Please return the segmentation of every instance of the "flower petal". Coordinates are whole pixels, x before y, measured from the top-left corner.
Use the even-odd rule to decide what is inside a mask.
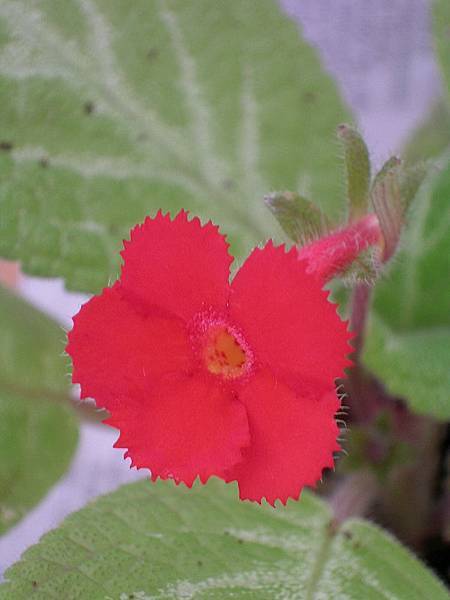
[[[67,353],[71,355],[73,362],[73,382],[81,384],[82,397],[94,397],[98,405],[110,408],[118,397],[136,390],[144,389],[163,374],[191,371],[193,359],[190,342],[184,324],[181,320],[153,313],[141,314],[122,296],[120,284],[116,283],[112,288],[105,288],[100,296],[95,296],[82,306],[81,311],[73,318],[74,326],[68,337]]]
[[[321,477],[324,468],[333,466],[333,452],[340,450],[337,440],[338,429],[334,416],[340,403],[335,392],[330,392],[321,397],[301,396],[271,374],[269,370],[261,370],[238,395],[240,399],[246,407],[249,421],[251,444],[243,453],[244,459],[226,475],[227,481],[238,480],[240,498],[260,502],[264,496],[272,506],[278,498],[284,504],[290,496],[297,500],[304,485],[314,485]]]
[[[229,268],[233,258],[228,253],[228,245],[224,237],[219,234],[217,227],[210,222],[203,226],[197,217],[188,222],[187,213],[182,211],[171,221],[169,215],[163,216],[160,211],[155,218],[147,218],[142,225],[138,225],[132,230],[130,242],[124,242],[124,249],[121,253],[124,261],[121,277],[121,281],[125,289],[148,304],[161,306],[186,320],[190,319],[194,314],[212,306],[222,310],[225,306],[229,292]]]
[[[152,478],[173,479],[191,486],[197,476],[204,482],[212,475],[220,476],[224,471],[238,463],[242,458],[241,449],[249,443],[248,423],[245,408],[228,389],[219,385],[212,378],[197,376],[176,379],[163,379],[145,396],[129,398],[112,411],[108,424],[121,430],[121,434],[115,446],[128,449],[126,456],[131,458],[132,466],[151,469]]]
[[[352,363],[345,357],[353,350],[349,343],[350,335],[345,324],[336,313],[336,306],[328,301],[326,292],[321,289],[321,285],[314,276],[306,272],[306,262],[297,260],[297,251],[294,247],[288,254],[282,246],[276,247],[270,242],[262,249],[255,249],[240,269],[233,281],[230,302],[231,315],[240,326],[247,341],[255,353],[257,360],[263,365],[269,366],[276,373],[298,374],[304,380],[324,382],[328,387],[337,378],[343,375],[343,369]]]

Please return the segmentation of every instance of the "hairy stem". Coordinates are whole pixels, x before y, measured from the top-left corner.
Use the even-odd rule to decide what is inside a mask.
[[[350,327],[355,335],[353,343],[355,348],[354,359],[357,367],[359,362],[364,340],[364,332],[370,306],[372,287],[364,283],[360,283],[355,286],[353,291],[351,312],[350,321]]]
[[[369,513],[373,503],[379,493],[379,486],[376,476],[368,470],[361,470],[353,473],[344,478],[334,491],[329,500],[334,516],[334,522],[339,525],[351,517],[361,517],[365,516]]]
[[[445,429],[442,425],[424,417],[413,417],[413,424],[404,423],[404,428],[409,434],[411,446],[414,450],[414,455],[409,462],[399,463],[392,467],[382,489],[378,511],[379,518],[402,540],[417,551],[421,551],[424,540],[433,524],[434,510],[437,504],[435,490],[438,473],[440,449]]]
[[[372,288],[368,285],[364,283],[358,283],[353,290],[351,305],[350,328],[354,335],[353,343],[354,349],[353,357],[354,365],[344,383],[345,389],[348,395],[346,401],[350,408],[350,415],[353,422],[360,423],[365,423],[369,421],[373,413],[372,407],[373,401],[370,385],[368,381],[370,378],[361,364],[360,360],[364,342],[365,329],[370,305]]]

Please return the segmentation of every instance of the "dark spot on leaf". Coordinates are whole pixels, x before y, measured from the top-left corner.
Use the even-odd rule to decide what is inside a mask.
[[[152,61],[158,58],[159,54],[159,52],[158,48],[154,47],[151,47],[147,53],[147,58],[151,61]]]
[[[303,94],[302,98],[305,103],[310,104],[314,103],[317,99],[317,95],[316,93],[311,91],[308,91]]]
[[[338,527],[338,523],[333,519],[331,519],[327,524],[326,529],[326,533],[331,537],[335,535],[337,531]]]
[[[230,179],[227,179],[223,181],[223,186],[225,190],[232,190],[236,188],[236,182]]]
[[[7,152],[12,150],[13,148],[13,143],[9,141],[0,141],[0,150],[5,151]]]
[[[93,102],[89,101],[86,101],[83,106],[83,110],[86,115],[91,115],[95,110],[95,106]]]
[[[349,540],[351,540],[353,538],[353,534],[349,531],[345,530],[343,532],[344,537]]]
[[[43,168],[47,168],[49,165],[49,159],[46,157],[42,157],[39,161],[39,165]]]
[[[237,540],[238,545],[239,544],[243,544],[244,542],[245,541],[239,538]]]
[[[38,586],[38,582],[35,580],[34,580],[30,583],[32,583],[32,587],[35,588],[39,587]]]
[[[224,533],[224,535],[230,535],[229,532],[225,530]]]
[[[197,564],[199,567],[203,566],[203,563],[200,559],[199,561],[198,559]]]

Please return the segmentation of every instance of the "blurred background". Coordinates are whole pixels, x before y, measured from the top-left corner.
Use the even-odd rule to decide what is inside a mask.
[[[336,79],[344,98],[351,107],[371,152],[373,164],[377,167],[392,153],[399,152],[413,130],[429,113],[441,94],[441,83],[433,52],[430,28],[429,2],[425,0],[380,0],[370,3],[362,0],[282,0],[281,6],[297,23],[307,41],[316,47],[326,68]],[[37,541],[44,532],[58,524],[67,514],[83,506],[90,498],[115,488],[123,483],[146,475],[129,470],[128,462],[122,461],[122,450],[110,450],[116,436],[114,431],[96,424],[83,424],[81,430],[78,448],[70,470],[37,507],[0,539],[0,575],[10,563],[16,561],[25,548]],[[71,317],[88,297],[66,292],[61,281],[30,277],[20,274],[16,266],[3,261],[0,265],[0,277],[10,285],[16,287],[23,296],[35,305],[57,319],[65,329],[71,327]]]

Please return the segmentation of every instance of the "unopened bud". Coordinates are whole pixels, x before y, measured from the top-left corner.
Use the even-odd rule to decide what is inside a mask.
[[[315,275],[325,282],[336,276],[349,274],[355,261],[361,258],[360,267],[367,272],[361,275],[361,279],[373,279],[375,267],[369,266],[366,252],[369,248],[374,247],[374,253],[370,255],[375,258],[381,235],[377,217],[373,214],[369,214],[358,221],[343,228],[338,229],[327,235],[299,249],[299,259],[308,261],[307,271]],[[356,264],[353,274],[359,269]]]
[[[387,262],[393,255],[397,249],[405,219],[406,211],[417,192],[424,178],[426,170],[424,165],[417,165],[413,167],[405,167],[398,158],[392,157],[385,164],[375,178],[371,191],[371,201],[375,212],[378,218],[383,237],[383,248],[382,261]]]
[[[364,215],[367,211],[370,181],[370,163],[368,149],[361,135],[353,127],[343,124],[338,127],[337,132],[338,137],[341,141],[343,146],[347,180],[347,195],[349,207],[349,215],[350,221],[356,220]]]
[[[326,217],[322,211],[310,201],[303,197],[293,192],[286,191],[284,192],[275,192],[265,197],[265,203],[269,209],[276,218],[287,235],[292,240],[297,244],[304,244],[320,237],[328,232],[329,223]]]

